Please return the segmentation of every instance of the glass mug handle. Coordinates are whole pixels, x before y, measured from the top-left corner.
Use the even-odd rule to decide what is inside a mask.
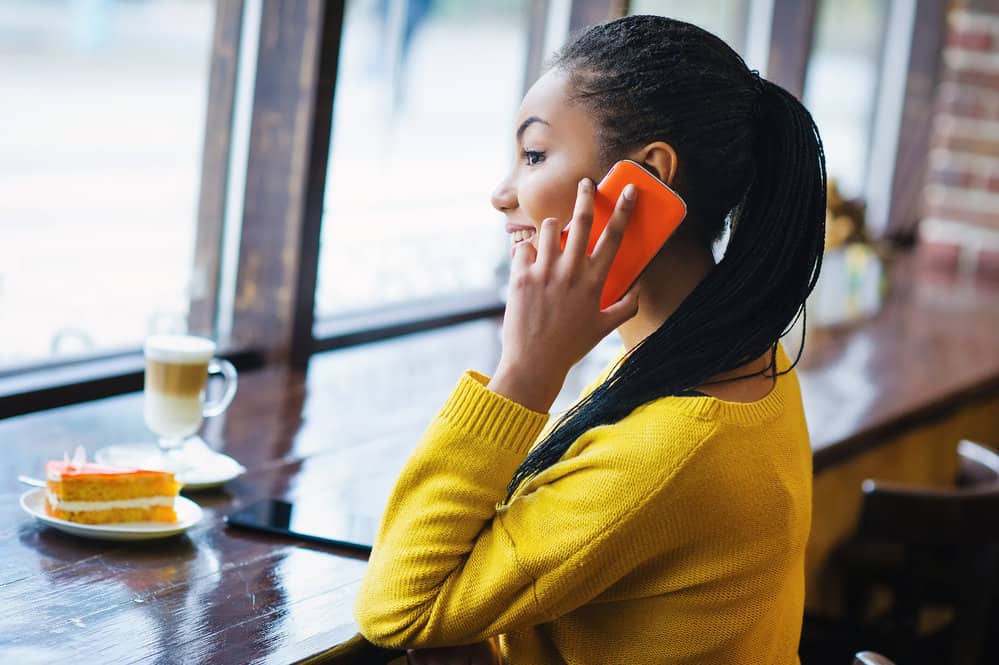
[[[229,361],[222,359],[212,359],[208,366],[208,374],[221,374],[224,379],[225,387],[221,396],[216,400],[205,403],[203,407],[203,417],[208,418],[220,415],[228,408],[237,390],[237,373],[235,368]]]

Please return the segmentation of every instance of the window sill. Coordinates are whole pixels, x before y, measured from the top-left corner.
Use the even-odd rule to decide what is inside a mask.
[[[80,360],[60,365],[50,364],[0,377],[0,419],[46,409],[98,399],[124,393],[141,390],[143,385],[144,361],[141,351],[127,352],[85,360]],[[254,351],[240,351],[224,354],[239,370],[252,369],[263,365],[262,355]]]

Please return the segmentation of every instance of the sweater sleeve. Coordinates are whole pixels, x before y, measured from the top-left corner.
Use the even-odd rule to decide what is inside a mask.
[[[648,472],[648,459],[639,452],[648,442],[622,442],[615,426],[595,427],[573,444],[574,453],[538,475],[506,505],[502,505],[508,482],[549,418],[485,388],[488,378],[471,370],[464,375],[438,415],[432,421],[403,470],[391,495],[355,606],[355,616],[362,632],[370,641],[387,647],[414,648],[470,643],[553,619],[581,606],[647,559],[653,548],[640,546],[649,520],[656,519],[656,532],[664,533],[663,514],[646,510],[650,499],[663,484],[664,469]]]

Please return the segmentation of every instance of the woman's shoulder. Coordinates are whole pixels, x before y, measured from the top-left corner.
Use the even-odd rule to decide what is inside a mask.
[[[776,351],[777,381],[771,376],[759,376],[760,381],[751,385],[741,386],[718,384],[718,389],[714,386],[708,386],[680,395],[665,397],[653,401],[661,408],[674,409],[683,405],[694,405],[692,412],[704,415],[705,407],[710,411],[717,410],[720,405],[723,411],[726,404],[754,404],[761,405],[778,397],[779,388],[797,390],[798,386],[790,361],[781,343],[778,342]],[[609,378],[618,368],[627,355],[627,348],[621,344],[596,377],[582,390],[577,401],[581,401]],[[662,401],[672,397],[679,398],[679,402]],[[709,401],[697,402],[699,398]],[[694,400],[689,403],[683,400]]]
[[[779,373],[770,390],[758,399],[750,401],[730,401],[710,395],[698,396],[663,396],[642,404],[616,423],[597,427],[577,443],[584,446],[596,437],[615,439],[620,447],[630,440],[640,447],[652,449],[666,455],[685,455],[711,439],[724,439],[731,436],[765,439],[774,435],[786,436],[800,441],[807,447],[808,437],[797,379],[783,347],[779,343],[777,351],[777,368]],[[583,395],[595,388],[610,375],[625,354],[623,346]],[[553,418],[548,427],[555,424]]]

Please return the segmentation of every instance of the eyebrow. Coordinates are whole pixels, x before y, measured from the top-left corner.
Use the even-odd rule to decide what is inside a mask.
[[[524,132],[531,124],[540,123],[550,127],[550,124],[546,121],[536,116],[531,116],[522,122],[517,130],[516,135],[517,141],[520,141]]]

